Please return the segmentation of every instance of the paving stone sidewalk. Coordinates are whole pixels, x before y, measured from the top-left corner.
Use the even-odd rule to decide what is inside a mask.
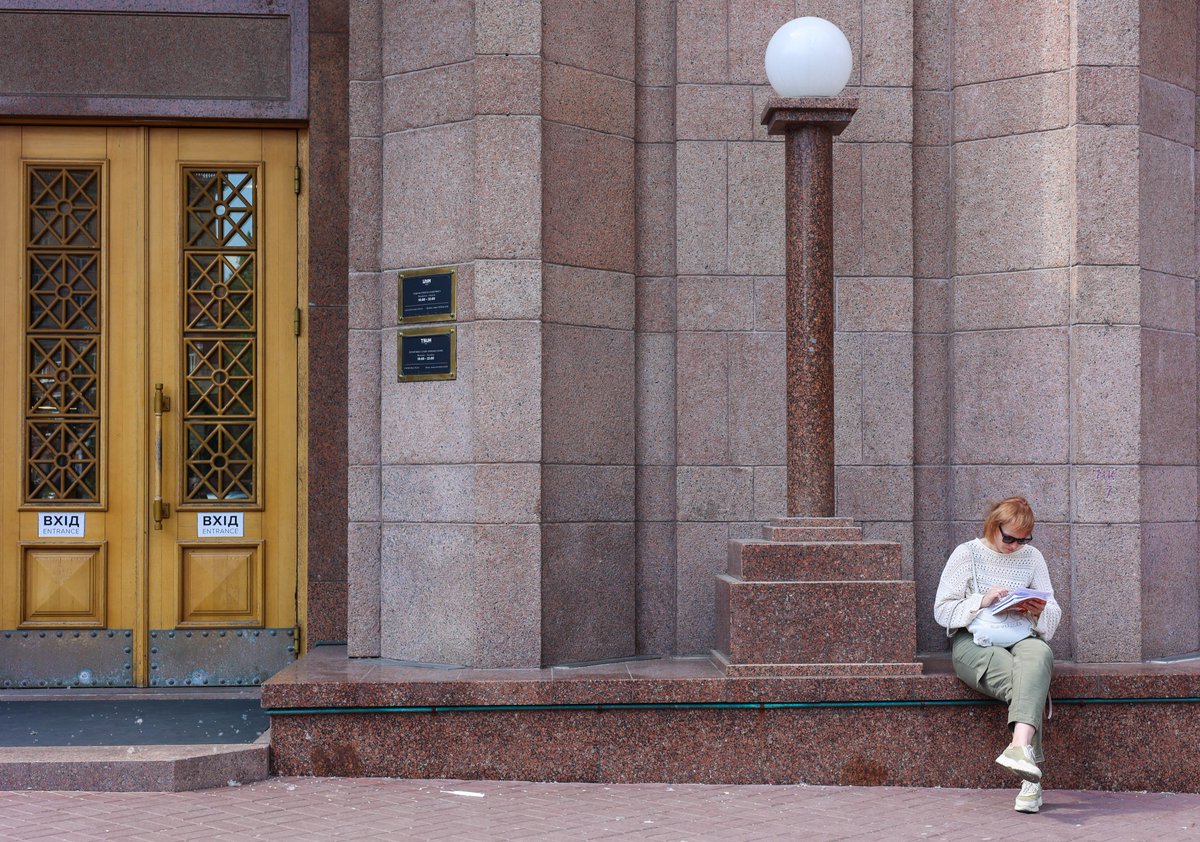
[[[981,790],[860,787],[553,784],[549,783],[310,778],[275,778],[251,785],[185,793],[0,792],[0,839],[7,840],[324,840],[328,839],[451,840],[574,840],[619,839],[688,841],[795,840],[1005,840],[1028,838],[1056,840],[1200,839],[1200,795],[1050,791],[1040,815],[1022,815],[1012,811],[1013,790]]]

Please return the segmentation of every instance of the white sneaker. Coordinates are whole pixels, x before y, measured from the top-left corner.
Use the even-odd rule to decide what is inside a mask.
[[[1012,771],[1026,781],[1039,782],[1042,774],[1040,769],[1035,762],[1032,749],[1029,745],[1021,746],[1013,744],[1006,748],[1002,754],[995,759],[996,763]]]
[[[1025,781],[1015,801],[1015,811],[1027,813],[1037,813],[1042,805],[1043,801],[1042,796],[1043,790],[1040,783]]]

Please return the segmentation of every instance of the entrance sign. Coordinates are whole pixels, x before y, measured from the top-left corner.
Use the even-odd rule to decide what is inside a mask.
[[[198,512],[197,517],[197,537],[243,537],[245,520],[244,512]]]
[[[399,382],[434,380],[456,380],[456,329],[452,327],[401,330],[398,335],[397,362]]]
[[[398,274],[398,321],[402,323],[437,321],[453,321],[456,317],[456,271],[451,268],[428,270],[404,271]]]
[[[38,537],[85,537],[85,512],[38,512]]]

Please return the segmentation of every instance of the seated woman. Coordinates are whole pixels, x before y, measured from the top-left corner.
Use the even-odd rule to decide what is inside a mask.
[[[1025,780],[1015,806],[1018,811],[1036,813],[1042,804],[1041,771],[1039,765],[1044,759],[1041,747],[1043,709],[1047,701],[1053,663],[1052,653],[1046,642],[1054,635],[1062,612],[1054,597],[1047,566],[1042,554],[1030,544],[1035,519],[1031,507],[1024,497],[1012,497],[989,505],[980,537],[959,545],[950,556],[941,575],[934,606],[934,616],[952,638],[952,655],[956,675],[972,688],[1008,704],[1008,726],[1011,731],[1010,743],[995,761]],[[978,616],[981,624],[991,619],[986,609],[1018,588],[1029,588],[1050,593],[1048,599],[1028,601],[995,616],[1017,628],[1014,643],[1004,639],[995,641],[1009,645],[992,645],[991,632],[981,629],[977,632],[967,629]]]

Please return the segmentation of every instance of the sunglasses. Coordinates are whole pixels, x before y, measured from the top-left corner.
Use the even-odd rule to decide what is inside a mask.
[[[998,527],[1004,544],[1011,544],[1016,543],[1021,545],[1025,545],[1032,541],[1032,532],[1029,536],[1022,538],[1018,538],[1007,534],[1003,531],[1002,527]]]

